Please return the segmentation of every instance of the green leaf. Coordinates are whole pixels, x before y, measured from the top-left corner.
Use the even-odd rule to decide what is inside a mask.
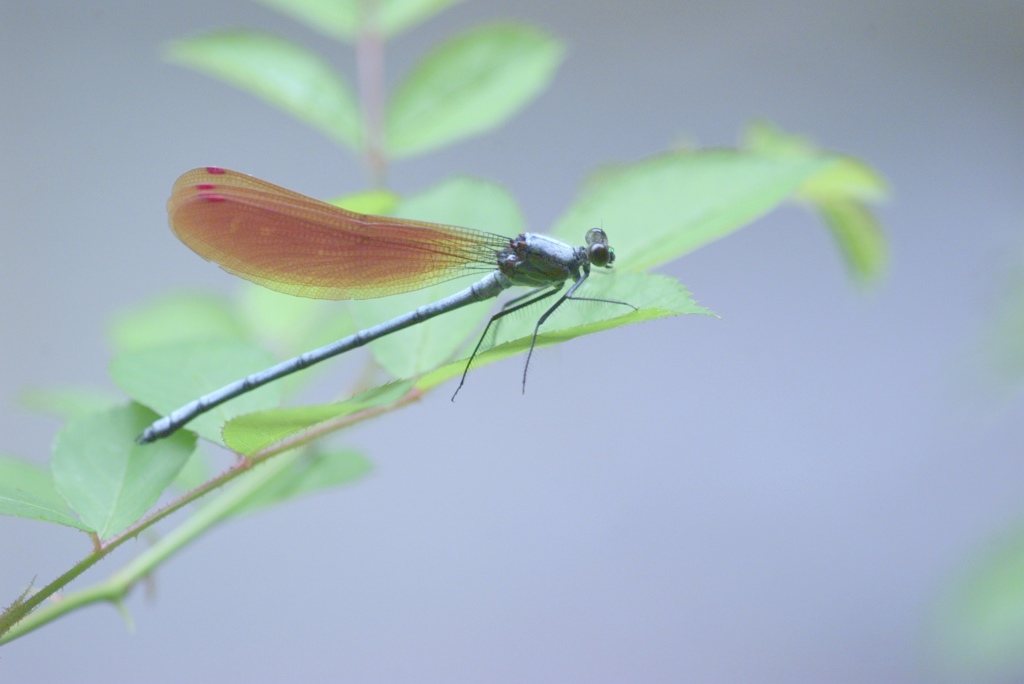
[[[382,215],[390,215],[401,200],[400,196],[390,191],[381,189],[374,189],[342,196],[328,201],[336,206],[358,213]]]
[[[131,311],[117,315],[110,327],[109,333],[112,344],[117,351],[134,351],[176,343],[216,339],[241,339],[245,337],[245,328],[225,301],[221,297],[199,292],[186,292],[166,296]]]
[[[747,134],[747,146],[758,153],[772,155],[782,159],[828,159],[830,163],[807,179],[795,193],[795,198],[817,211],[830,229],[852,275],[864,284],[876,279],[886,270],[888,258],[887,245],[880,226],[867,204],[880,202],[888,195],[888,189],[884,179],[864,163],[851,157],[819,151],[814,145],[804,138],[788,134],[770,124],[762,122],[749,127]]]
[[[279,107],[340,143],[354,150],[360,150],[363,142],[362,123],[358,106],[349,86],[332,68],[312,52],[288,41],[268,35],[242,31],[209,34],[171,43],[165,50],[166,60],[189,67],[218,78],[250,92]]]
[[[52,468],[56,488],[86,524],[104,539],[111,537],[136,521],[152,506],[177,474],[195,448],[195,436],[187,432],[181,432],[151,445],[142,446],[135,443],[135,436],[158,416],[141,406],[133,405],[73,419],[58,433],[54,446]]]
[[[884,179],[862,161],[851,157],[834,155],[831,164],[822,171],[809,179],[798,191],[798,198],[811,202],[820,202],[834,199],[862,203],[879,203],[887,198],[888,189]]]
[[[369,4],[360,0],[257,0],[263,4],[284,13],[318,31],[335,38],[346,41],[354,41],[366,21],[361,10]],[[377,14],[372,23],[384,37],[392,37],[427,19],[461,0],[379,0],[376,4]]]
[[[988,681],[1016,679],[1024,673],[1024,533],[1017,531],[976,562],[974,568],[961,579],[941,602],[936,625],[936,650],[943,664],[966,675],[963,681]]]
[[[635,323],[666,317],[687,314],[714,315],[711,311],[695,303],[686,288],[672,278],[653,274],[621,272],[613,274],[594,273],[577,294],[581,296],[624,302],[636,307],[636,311],[621,304],[580,301],[567,301],[548,319],[537,338],[536,347],[541,348],[580,336]],[[523,311],[523,315],[503,318],[496,334],[485,341],[473,362],[473,369],[528,351],[537,319],[530,311],[539,315],[551,302],[547,300]],[[416,388],[426,391],[464,372],[467,361],[463,358],[425,375],[416,382]]]
[[[411,387],[411,382],[404,381],[387,384],[362,393],[346,401],[314,406],[279,409],[247,414],[231,420],[224,428],[225,443],[235,452],[251,456],[264,449],[329,420],[336,420],[358,412],[391,404],[405,396]]]
[[[806,180],[826,167],[831,161],[826,158],[781,158],[774,156],[722,149],[697,152],[676,152],[608,170],[595,177],[570,209],[556,224],[554,235],[573,244],[580,244],[587,229],[603,226],[616,253],[615,269],[638,272],[671,261],[729,234],[768,212],[797,190]]]
[[[380,0],[376,22],[378,28],[386,37],[393,37],[432,17],[449,7],[464,0]]]
[[[406,156],[431,150],[461,139],[480,134],[503,123],[536,97],[547,87],[563,57],[564,48],[556,38],[534,27],[510,23],[477,28],[446,42],[422,61],[401,84],[390,105],[387,120],[388,149],[394,156]]]
[[[70,387],[54,388],[33,388],[23,391],[19,398],[20,405],[28,410],[65,419],[76,416],[89,414],[108,409],[123,403],[123,397],[112,392],[98,389]]]
[[[277,359],[254,344],[238,341],[222,340],[197,343],[188,343],[119,354],[111,363],[111,374],[116,384],[131,397],[164,415],[198,397],[252,373],[274,365]],[[278,405],[282,389],[279,383],[271,383],[216,407],[188,424],[188,429],[197,432],[208,440],[219,443],[222,424],[237,415]]]
[[[817,207],[819,213],[829,228],[846,262],[848,271],[857,279],[865,283],[872,281],[885,271],[888,259],[887,243],[881,228],[872,212],[862,202],[842,199],[832,199],[818,202]]]
[[[173,483],[175,488],[184,492],[192,490],[208,481],[214,475],[208,460],[203,451],[197,449],[181,468]]]
[[[870,167],[854,157],[822,152],[807,138],[787,133],[770,123],[762,121],[753,123],[746,131],[745,146],[753,152],[791,158],[800,158],[828,156],[834,162],[812,177],[800,188],[799,193],[804,198],[842,197],[848,199],[857,199],[867,202],[878,202],[887,198],[888,190],[885,180]]]
[[[51,474],[47,469],[13,457],[0,455],[0,514],[44,521],[65,525],[89,532],[95,531],[87,525],[79,521],[55,488]]]
[[[282,357],[290,357],[343,337],[356,330],[347,306],[334,301],[310,299],[285,294],[245,282],[240,300],[240,311],[253,336],[272,349]]]
[[[337,452],[322,453],[315,451],[306,451],[285,470],[256,490],[233,511],[234,514],[247,513],[309,494],[351,483],[366,476],[372,469],[371,463],[361,454],[353,450],[345,450]]]
[[[500,234],[515,235],[523,231],[524,222],[515,201],[507,191],[493,183],[467,178],[456,178],[445,181],[422,193],[408,198],[400,204],[394,215],[439,223],[473,227]],[[478,326],[493,305],[483,303],[464,307],[373,342],[370,347],[378,363],[394,378],[414,377],[449,360]],[[413,292],[386,298],[355,301],[350,303],[359,328],[366,328],[436,301],[472,284],[469,279],[458,279]]]

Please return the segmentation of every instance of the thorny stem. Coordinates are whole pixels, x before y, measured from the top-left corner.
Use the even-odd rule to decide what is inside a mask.
[[[278,458],[208,504],[194,514],[184,523],[103,582],[79,591],[67,594],[43,608],[33,611],[38,606],[117,548],[167,516],[270,459],[320,438],[325,434],[402,407],[421,398],[423,391],[415,388],[388,406],[374,407],[330,421],[265,449],[248,458],[240,458],[238,463],[217,476],[149,514],[116,536],[96,545],[93,552],[60,576],[24,600],[19,599],[0,616],[0,646],[10,642],[78,608],[98,602],[120,602],[136,583],[145,578],[169,557],[219,522],[233,514],[242,504],[293,462],[295,458]]]

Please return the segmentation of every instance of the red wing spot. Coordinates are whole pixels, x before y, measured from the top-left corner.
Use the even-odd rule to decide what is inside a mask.
[[[220,175],[225,173],[225,170],[223,168],[210,166],[206,168],[207,173],[214,175]]]
[[[205,184],[197,184],[195,187],[196,189],[201,191],[206,190],[211,190],[217,187],[213,184],[203,183]]]
[[[198,198],[205,201],[210,202],[222,202],[227,200],[224,196],[210,192],[198,192]]]

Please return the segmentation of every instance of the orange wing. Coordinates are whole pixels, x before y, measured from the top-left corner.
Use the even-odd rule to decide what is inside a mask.
[[[497,255],[508,243],[508,238],[466,228],[354,213],[243,174],[211,166],[187,172],[176,181],[168,205],[170,226],[180,240],[202,257],[215,262],[228,272],[274,290],[298,296],[328,299],[359,299],[380,297],[414,290],[452,278],[497,268]]]

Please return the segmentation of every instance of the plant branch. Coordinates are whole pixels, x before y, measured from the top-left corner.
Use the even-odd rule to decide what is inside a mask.
[[[99,602],[119,602],[129,593],[134,584],[148,576],[162,563],[218,523],[234,514],[240,507],[298,459],[302,455],[294,450],[329,433],[402,407],[421,398],[422,390],[414,389],[388,406],[374,407],[330,421],[240,460],[238,464],[149,514],[116,536],[95,546],[95,551],[57,578],[24,600],[15,601],[0,618],[0,645],[4,645],[64,615],[84,606]],[[179,526],[106,580],[94,586],[62,596],[58,600],[43,608],[34,610],[42,603],[124,543],[159,521],[208,493],[224,485],[250,470],[252,474],[196,512]],[[256,466],[288,451],[294,452],[285,457],[278,458],[256,470]]]
[[[364,15],[356,46],[358,84],[365,131],[364,152],[365,160],[374,188],[385,188],[388,166],[384,137],[385,86],[384,39],[376,25],[376,2],[370,1],[364,3]]]

